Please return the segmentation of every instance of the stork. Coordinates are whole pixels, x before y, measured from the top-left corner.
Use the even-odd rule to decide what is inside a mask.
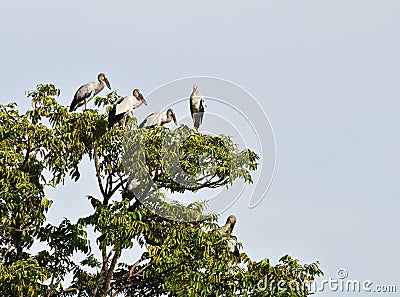
[[[133,95],[125,97],[115,104],[108,114],[109,130],[117,122],[123,119],[122,124],[122,128],[125,129],[125,124],[127,115],[131,112],[136,108],[137,108],[143,104],[147,105],[147,103],[142,94],[141,94],[139,89],[133,89]]]
[[[234,215],[230,215],[227,219],[226,224],[223,226],[218,230],[222,235],[226,235],[228,237],[227,240],[227,244],[230,251],[234,256],[239,257],[239,251],[236,240],[230,236],[236,223],[236,218]]]
[[[177,125],[176,114],[175,116],[174,110],[171,108],[166,111],[168,112],[156,112],[151,114],[146,117],[139,127],[142,128],[149,128],[157,126],[160,126],[170,122],[173,120],[175,124],[176,125]]]
[[[76,92],[75,94],[69,110],[70,112],[74,111],[79,107],[83,105],[84,105],[84,110],[86,110],[86,104],[92,99],[101,91],[103,90],[105,84],[111,91],[111,87],[109,82],[105,74],[104,73],[100,73],[97,78],[98,78],[98,82],[90,82],[86,84],[81,86]]]
[[[190,100],[190,108],[192,119],[193,119],[194,127],[198,129],[202,122],[205,109],[205,104],[204,97],[200,94],[198,85],[194,85],[193,88],[193,92],[191,93]]]

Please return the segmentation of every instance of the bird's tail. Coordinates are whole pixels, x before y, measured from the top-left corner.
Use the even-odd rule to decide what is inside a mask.
[[[74,111],[76,106],[74,105],[76,105],[74,101],[71,103],[70,109],[69,107],[69,112],[73,112]]]

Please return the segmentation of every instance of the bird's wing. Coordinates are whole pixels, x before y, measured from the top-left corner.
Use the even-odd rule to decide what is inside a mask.
[[[70,111],[73,111],[77,109],[78,107],[83,105],[88,98],[92,95],[92,93],[90,89],[89,84],[84,84],[86,85],[81,86],[76,92],[73,100],[70,107]]]
[[[123,98],[119,98],[115,103],[115,105],[117,105],[124,101],[126,97],[121,97]]]
[[[92,99],[95,95],[95,90],[97,83],[95,82],[90,82],[80,87],[75,93],[73,103],[77,104],[76,105],[76,107],[78,107],[84,104],[85,100],[87,102]]]
[[[141,128],[146,127],[151,127],[157,124],[157,119],[159,115],[160,114],[156,112],[147,116],[140,125],[139,127]]]
[[[136,97],[131,95],[126,97],[122,100],[116,106],[116,115],[117,115],[128,112],[142,105],[142,101],[137,99]]]
[[[193,98],[191,105],[192,117],[194,123],[194,127],[197,128],[199,128],[202,123],[204,112],[204,99],[202,99],[201,94],[200,96],[196,96],[196,98]]]
[[[199,110],[200,112],[204,112],[205,108],[204,109],[205,105],[205,101],[203,96],[201,94],[200,97],[200,103]]]
[[[149,118],[149,122],[150,126],[156,126],[161,125],[162,117],[163,114],[161,113],[154,113],[150,119]]]
[[[88,100],[92,99],[95,96],[96,86],[99,84],[95,82],[91,82],[84,85],[77,91],[78,95],[86,100]]]
[[[202,124],[205,108],[204,109],[205,104],[204,102],[204,98],[202,98],[200,102],[199,111],[198,115],[199,119],[198,118],[199,122],[199,126],[200,125]]]
[[[124,113],[125,113],[131,109],[130,106],[132,105],[132,101],[133,101],[131,97],[134,97],[132,96],[127,96],[118,103],[116,105],[116,115],[118,115]]]

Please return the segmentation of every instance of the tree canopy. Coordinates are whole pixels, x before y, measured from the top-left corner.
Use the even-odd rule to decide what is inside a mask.
[[[99,110],[110,107],[121,97],[113,91],[105,97],[97,97],[94,102],[98,108],[71,113],[57,101],[60,91],[53,85],[47,84],[27,93],[33,107],[22,113],[14,102],[0,106],[0,296],[185,296],[307,296],[309,292],[304,284],[322,273],[317,262],[303,265],[287,255],[275,266],[266,258],[260,261],[251,260],[241,247],[240,258],[230,254],[225,237],[218,232],[218,214],[205,214],[206,202],[199,200],[187,205],[176,202],[166,202],[166,192],[196,192],[206,188],[215,188],[231,185],[237,178],[252,183],[251,171],[257,170],[258,155],[249,149],[241,150],[225,135],[213,136],[202,134],[196,129],[182,126],[172,131],[164,127],[145,129],[138,128],[135,118],[130,120],[126,130],[117,125],[108,130],[107,113]],[[95,167],[100,197],[88,196],[93,209],[91,214],[74,222],[68,219],[69,214],[57,225],[50,224],[46,219],[49,210],[59,197],[45,197],[45,187],[56,187],[67,178],[80,179],[80,165],[86,155]],[[125,263],[121,258],[122,251],[137,249],[138,256]],[[32,252],[33,243],[41,243],[43,250]],[[87,234],[91,228],[95,230],[96,239],[89,238]],[[85,256],[83,260],[77,261],[77,254]]]

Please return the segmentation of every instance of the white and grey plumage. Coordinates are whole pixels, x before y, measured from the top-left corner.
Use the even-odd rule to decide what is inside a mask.
[[[157,112],[153,113],[146,117],[139,127],[142,128],[149,128],[157,126],[163,125],[172,121],[172,119],[177,126],[177,122],[175,114],[172,108],[171,108],[166,111],[168,112]]]
[[[230,215],[227,219],[226,224],[219,229],[218,231],[222,234],[227,236],[227,244],[229,249],[232,254],[238,257],[239,257],[239,251],[236,240],[230,236],[236,223],[236,218],[234,215]]]
[[[84,109],[86,109],[86,105],[88,101],[89,101],[93,98],[101,91],[102,91],[105,85],[111,90],[111,87],[109,82],[105,74],[101,72],[98,76],[98,82],[90,82],[82,86],[77,90],[75,94],[69,110],[70,112],[74,111],[79,107],[83,105],[84,105]]]
[[[114,124],[122,119],[123,119],[122,126],[123,130],[125,127],[126,117],[128,113],[133,111],[133,109],[137,108],[143,104],[147,105],[147,103],[142,94],[141,94],[139,89],[134,89],[133,91],[133,95],[124,98],[115,104],[111,110],[110,111],[108,116],[109,128],[111,128]]]
[[[204,97],[200,94],[198,85],[194,85],[193,87],[193,91],[190,97],[190,108],[191,114],[195,128],[200,128],[198,127],[202,124],[205,108],[205,104]]]

